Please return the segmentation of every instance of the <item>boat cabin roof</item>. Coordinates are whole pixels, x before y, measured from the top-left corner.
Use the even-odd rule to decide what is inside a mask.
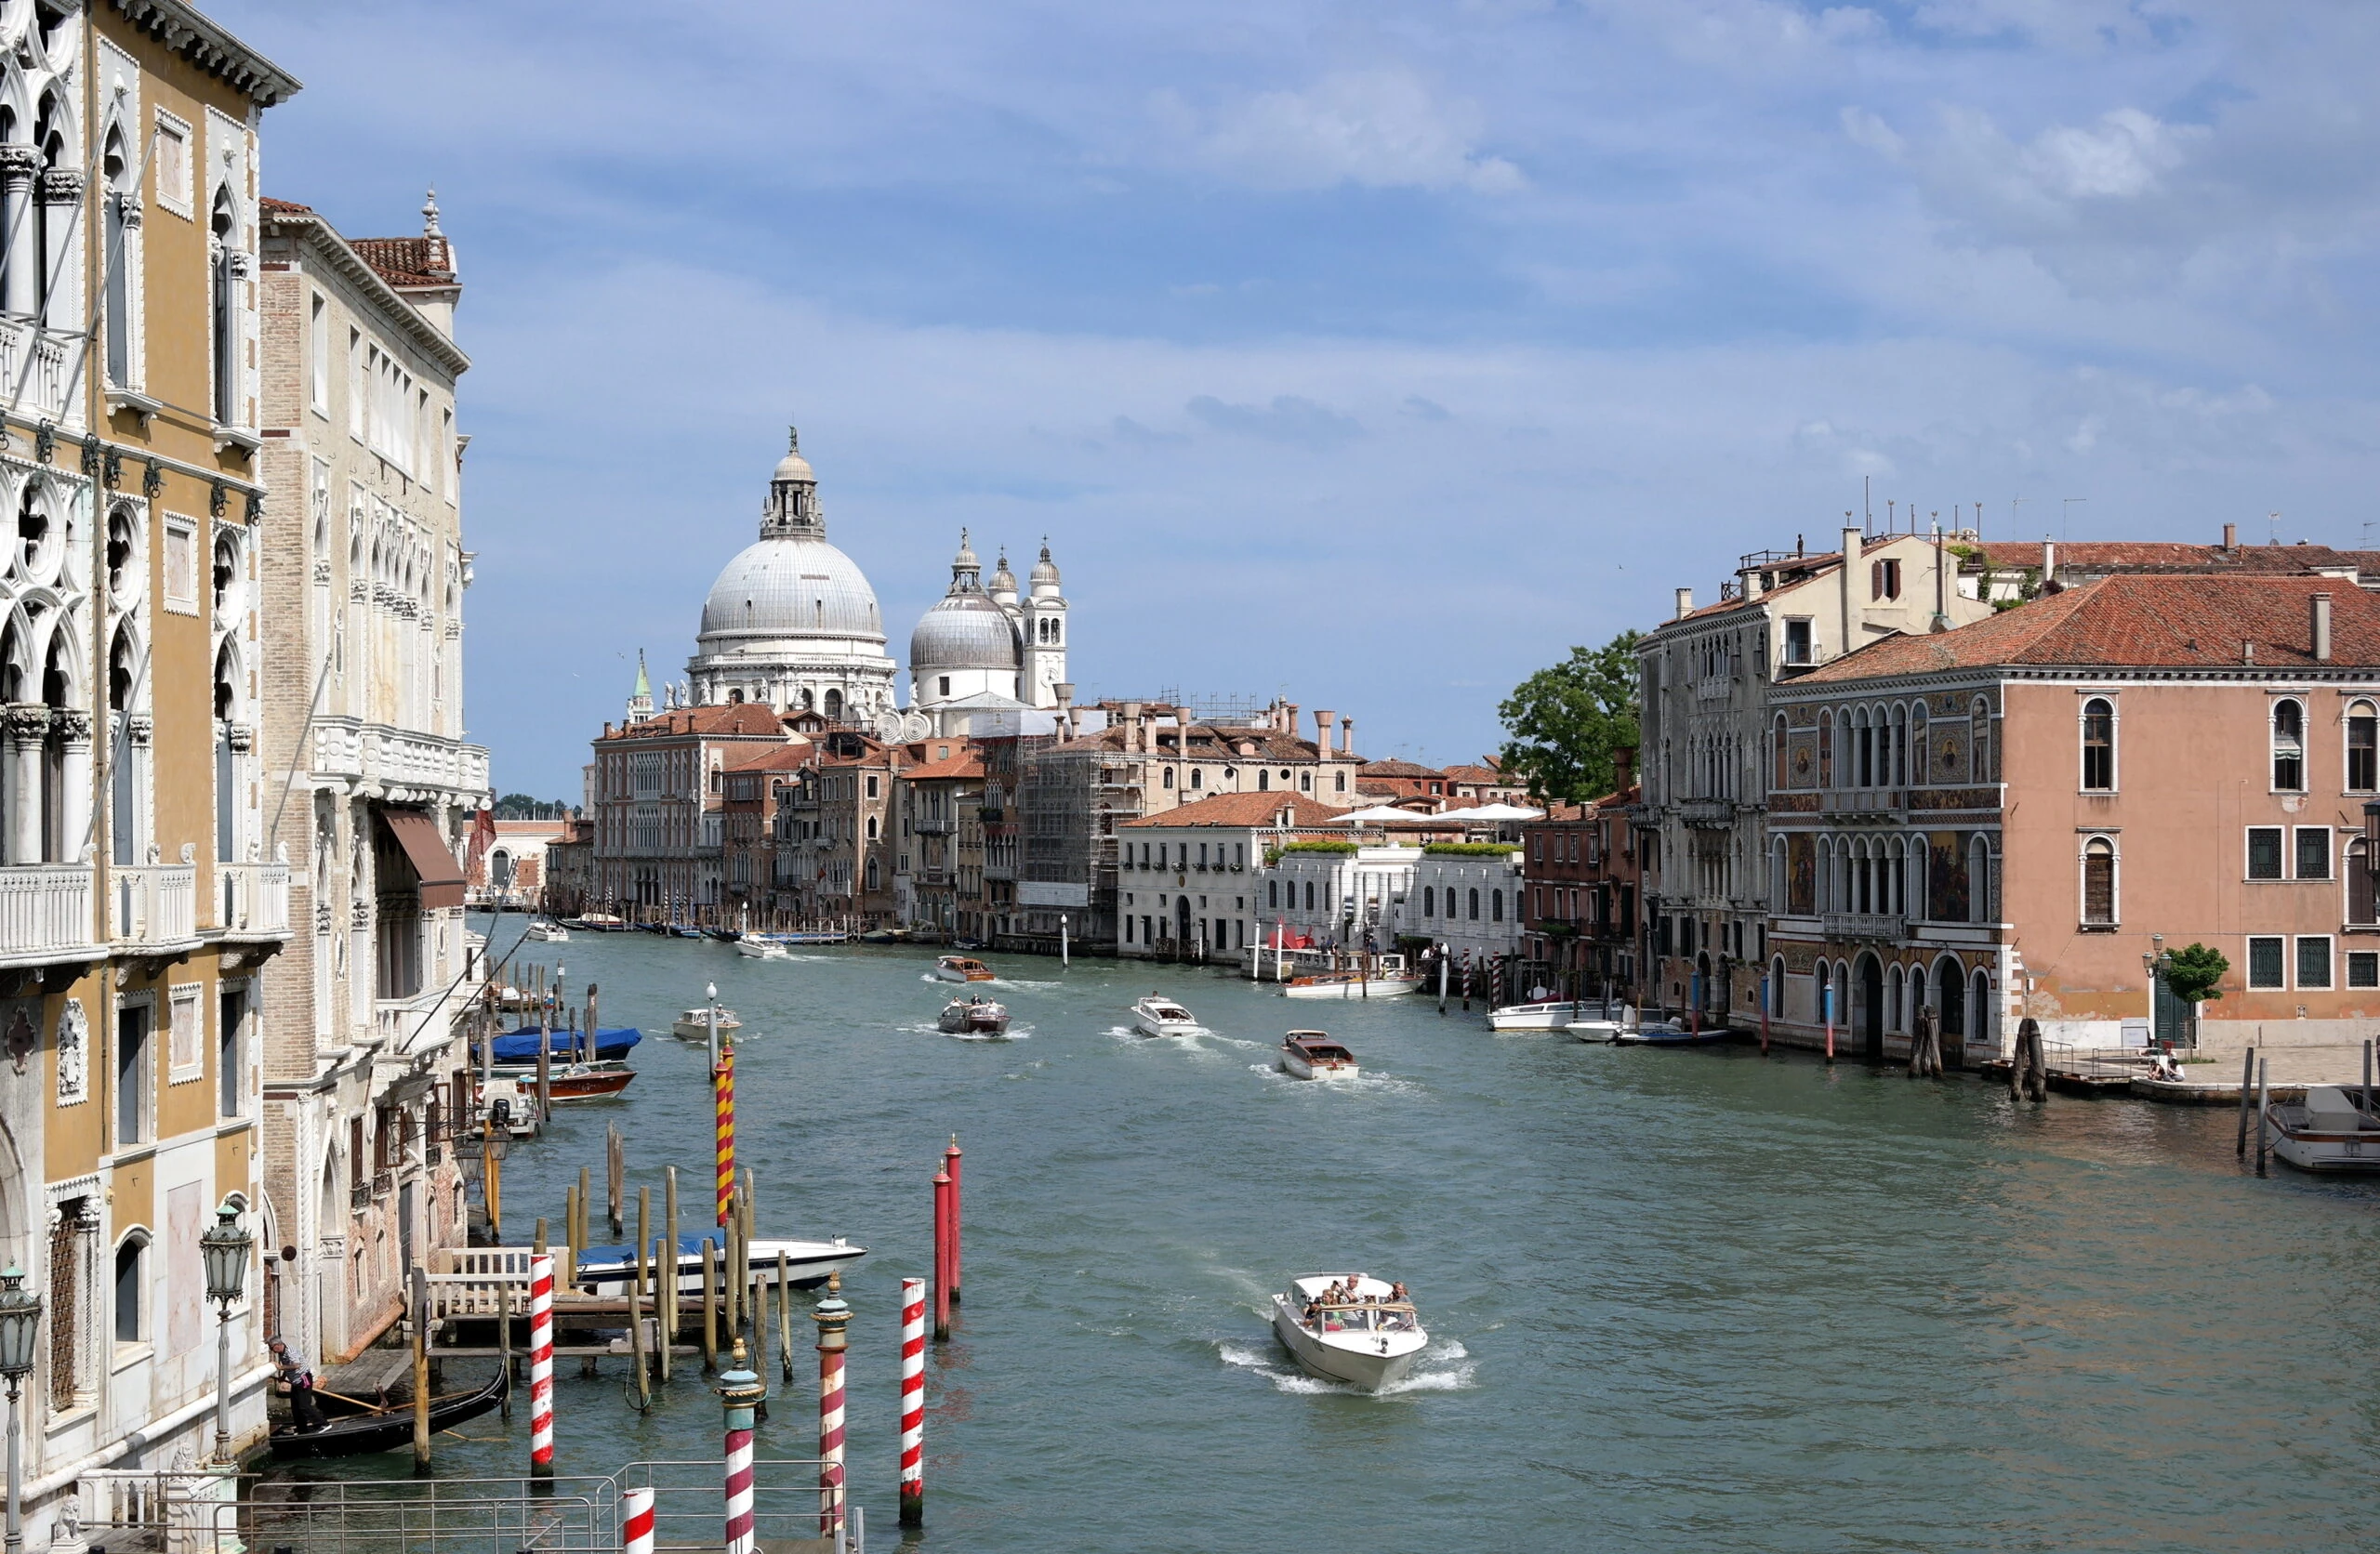
[[[1354,1055],[1348,1048],[1322,1033],[1290,1032],[1288,1036],[1288,1044],[1311,1056],[1352,1060]]]
[[[945,955],[939,958],[941,964],[968,968],[981,968],[985,963],[971,957],[960,955]]]
[[[1300,1276],[1292,1280],[1292,1288],[1301,1298],[1311,1300],[1318,1299],[1324,1290],[1334,1284],[1353,1284],[1358,1297],[1374,1297],[1385,1303],[1394,1289],[1389,1282],[1372,1278],[1366,1274],[1344,1274],[1318,1273]]]

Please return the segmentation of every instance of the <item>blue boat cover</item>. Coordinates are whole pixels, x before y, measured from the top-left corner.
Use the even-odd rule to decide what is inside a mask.
[[[493,1047],[494,1060],[499,1063],[535,1063],[541,1038],[548,1034],[539,1028],[525,1027],[496,1037]],[[595,1034],[594,1057],[599,1060],[619,1059],[641,1040],[640,1030],[631,1027],[600,1028]],[[557,1058],[567,1060],[575,1054],[574,1033],[562,1031],[551,1034],[549,1049]]]

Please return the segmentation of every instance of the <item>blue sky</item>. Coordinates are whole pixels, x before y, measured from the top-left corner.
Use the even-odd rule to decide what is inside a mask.
[[[2380,426],[2374,329],[2380,7],[1952,0],[1822,7],[1753,0],[1307,4],[654,5],[216,0],[211,12],[308,84],[264,122],[267,191],[315,205],[350,236],[409,232],[432,182],[463,263],[467,533],[480,558],[467,609],[470,734],[494,748],[499,787],[575,798],[587,738],[621,707],[638,648],[680,673],[711,575],[748,538],[786,423],[800,423],[835,540],[869,573],[903,654],[907,626],[944,586],[959,528],[1026,555],[1048,533],[1075,603],[1072,670],[1084,694],[1272,694],[1354,712],[1366,753],[1449,762],[1495,746],[1497,700],[1534,666],[1662,614],[1681,584],[1707,600],[1740,552],[1827,533],[1862,494],[2008,536],[2267,538],[2364,543]]]

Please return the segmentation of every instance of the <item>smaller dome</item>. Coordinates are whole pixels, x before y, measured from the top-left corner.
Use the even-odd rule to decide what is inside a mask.
[[[962,528],[961,545],[953,560],[954,573],[980,571],[980,558],[972,551],[967,529]]]
[[[1041,547],[1038,560],[1031,572],[1030,580],[1036,586],[1059,584],[1061,580],[1059,571],[1052,560],[1046,541]]]
[[[772,482],[797,481],[815,483],[815,475],[811,466],[799,451],[798,428],[788,428],[789,451],[775,468],[772,477]]]
[[[1020,661],[1020,646],[1014,627],[1005,611],[981,592],[953,592],[927,612],[913,633],[909,655],[913,673],[963,669],[1014,670]]]
[[[1011,570],[1009,561],[1003,550],[998,559],[997,568],[989,583],[990,591],[996,594],[1016,592],[1018,586],[1016,578]]]

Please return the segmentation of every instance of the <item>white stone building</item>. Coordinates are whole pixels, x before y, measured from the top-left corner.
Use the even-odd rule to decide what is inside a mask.
[[[1446,947],[1457,958],[1469,952],[1474,960],[1519,953],[1524,918],[1522,849],[1518,845],[1486,854],[1469,850],[1474,844],[1454,844],[1461,851],[1425,845],[1407,887],[1396,932],[1403,937],[1424,938]]]
[[[1328,824],[1338,810],[1291,792],[1254,792],[1214,796],[1157,814],[1125,822],[1117,827],[1117,955],[1124,958],[1237,959],[1241,952],[1260,942],[1273,917],[1263,905],[1267,853],[1291,843],[1343,838],[1344,829]]]
[[[1392,950],[1421,851],[1415,846],[1363,845],[1342,841],[1302,841],[1287,844],[1263,874],[1257,907],[1263,925],[1262,936],[1269,944],[1276,928],[1284,932],[1289,947],[1383,952]]]

